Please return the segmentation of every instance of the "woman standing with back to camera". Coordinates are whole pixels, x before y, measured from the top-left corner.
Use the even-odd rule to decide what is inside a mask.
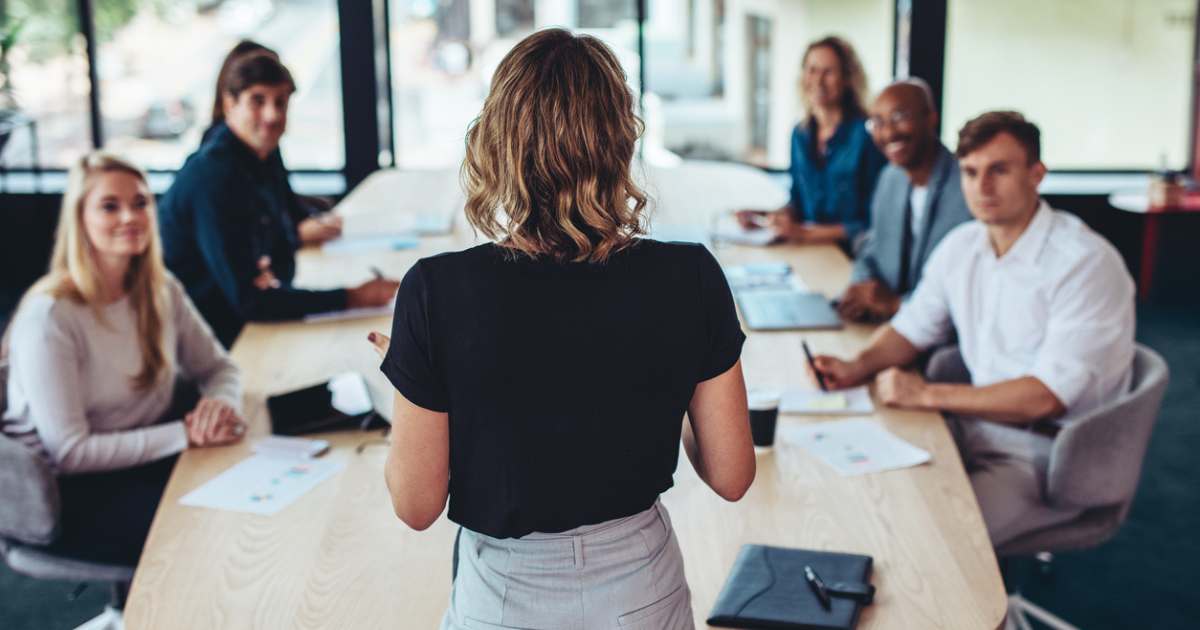
[[[382,369],[395,386],[392,445],[385,471],[395,511],[411,528],[426,529],[439,517],[449,498],[449,519],[460,525],[454,586],[442,628],[693,628],[693,618],[680,550],[659,495],[672,486],[680,440],[700,477],[726,500],[738,501],[754,479],[755,464],[739,355],[744,340],[725,278],[715,259],[703,246],[643,240],[646,196],[631,180],[630,167],[641,123],[634,113],[634,99],[614,54],[597,39],[551,28],[522,40],[497,68],[483,111],[468,132],[463,175],[469,222],[494,242],[421,260],[406,275],[399,291],[390,342],[380,333],[370,335],[384,357]]]

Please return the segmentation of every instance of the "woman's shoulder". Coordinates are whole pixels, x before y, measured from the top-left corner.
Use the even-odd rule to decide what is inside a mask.
[[[646,263],[661,264],[680,269],[699,267],[709,269],[719,265],[707,247],[701,244],[690,242],[660,241],[648,238],[639,239],[628,249],[628,254],[632,259]]]
[[[75,301],[65,296],[57,296],[52,291],[36,286],[22,301],[13,316],[12,327],[12,339],[40,339],[55,331],[68,334],[72,331],[86,325],[89,318],[94,320],[94,314],[90,306]]]

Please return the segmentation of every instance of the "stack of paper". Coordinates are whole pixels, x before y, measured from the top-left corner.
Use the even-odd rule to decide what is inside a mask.
[[[842,476],[850,476],[909,467],[927,462],[931,459],[930,453],[901,440],[868,418],[853,418],[786,428],[781,432],[786,439],[801,446],[807,452]]]
[[[418,246],[419,242],[415,233],[397,233],[392,234],[353,236],[345,236],[326,243],[322,247],[322,253],[329,255],[338,255],[379,252],[414,248]]]
[[[790,388],[783,392],[779,409],[781,413],[821,415],[866,415],[874,412],[874,406],[866,385],[855,388],[827,392],[821,391]]]

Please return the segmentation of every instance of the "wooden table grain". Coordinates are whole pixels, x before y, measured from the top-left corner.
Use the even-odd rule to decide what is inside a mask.
[[[265,397],[322,381],[350,368],[364,373],[378,409],[390,411],[391,389],[365,336],[371,330],[389,330],[390,316],[318,324],[288,323],[248,325],[231,352],[245,379],[248,440],[230,447],[186,451],[179,459],[152,527],[124,614],[129,630],[204,628],[437,628],[449,598],[452,544],[457,527],[443,516],[426,532],[412,532],[393,515],[382,472],[387,449],[380,433],[326,433],[333,446],[327,457],[349,463],[345,470],[273,517],[178,505],[178,499],[251,453],[248,445],[269,433]],[[863,609],[859,629],[992,630],[1003,625],[1006,594],[976,500],[945,425],[936,414],[879,409],[872,418],[898,436],[932,453],[931,463],[912,468],[843,479],[782,438],[770,452],[759,455],[756,481],[740,503],[726,503],[705,486],[682,454],[673,488],[662,496],[678,531],[698,628],[702,627],[742,543],[755,543],[867,554],[875,558],[876,603]],[[707,221],[711,213],[736,207],[778,207],[787,194],[758,170],[729,164],[687,163],[673,170],[648,169],[641,175],[655,197],[655,221]],[[349,231],[370,232],[399,214],[462,209],[456,173],[383,171],[370,177],[338,206]],[[459,214],[451,235],[422,238],[419,249],[332,257],[307,249],[298,255],[298,284],[320,289],[368,280],[372,265],[399,277],[420,257],[480,243]],[[785,259],[812,288],[833,296],[846,286],[851,263],[833,246],[753,248],[716,245],[722,264]],[[772,386],[808,386],[799,332],[750,333],[742,356],[747,382]],[[804,334],[814,352],[850,355],[863,346],[872,328],[850,324],[845,330]],[[829,418],[782,416],[781,428]]]

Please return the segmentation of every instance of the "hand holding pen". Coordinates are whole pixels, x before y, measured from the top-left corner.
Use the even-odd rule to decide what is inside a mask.
[[[809,349],[806,342],[802,340],[802,347],[806,355],[807,367],[811,377],[823,391],[842,389],[858,385],[865,377],[858,374],[858,367],[856,363],[844,361],[827,355],[813,355]]]
[[[374,278],[359,286],[346,289],[347,307],[352,308],[379,306],[388,304],[395,296],[399,286],[399,282],[385,277],[382,271],[372,265],[370,269]]]

